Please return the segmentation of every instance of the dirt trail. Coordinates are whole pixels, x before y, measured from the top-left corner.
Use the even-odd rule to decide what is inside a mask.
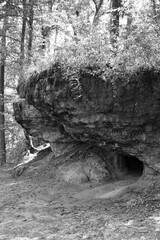
[[[3,171],[0,172],[0,240],[40,240],[44,239],[49,240],[80,240],[84,239],[89,240],[146,240],[160,240],[160,189],[154,186],[149,184],[146,191],[141,192],[140,188],[133,188],[127,191],[126,186],[133,183],[133,179],[125,180],[106,184],[98,187],[90,186],[90,184],[79,186],[57,181],[54,174],[54,168],[52,169],[43,166],[39,168],[32,168],[19,178],[12,178],[10,175]]]

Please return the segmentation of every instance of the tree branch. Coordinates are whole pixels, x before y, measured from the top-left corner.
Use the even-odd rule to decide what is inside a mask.
[[[93,20],[94,25],[96,22],[97,22],[100,9],[103,3],[103,0],[99,0],[98,4],[96,1],[97,0],[92,0],[95,5],[95,10],[96,8],[95,14]]]

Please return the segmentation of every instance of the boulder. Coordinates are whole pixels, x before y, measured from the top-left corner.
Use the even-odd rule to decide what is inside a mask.
[[[124,162],[120,160],[119,155],[130,156],[140,160],[144,165],[144,167],[151,168],[153,173],[160,172],[160,75],[160,71],[152,68],[142,68],[132,71],[123,71],[107,69],[101,70],[98,66],[91,67],[91,66],[78,70],[56,63],[50,68],[40,73],[35,73],[31,75],[29,79],[18,86],[18,92],[21,99],[14,103],[14,109],[16,121],[31,135],[40,137],[51,144],[52,151],[54,151],[56,156],[66,153],[76,147],[85,149],[84,152],[90,151],[99,156],[105,162],[107,170],[113,178],[119,175],[118,166]],[[85,172],[90,171],[87,166]],[[79,154],[83,154],[80,149]],[[151,172],[147,170],[143,173]],[[92,170],[92,177],[94,175]],[[86,161],[92,161],[91,159]]]
[[[79,184],[88,182],[93,183],[93,182],[102,183],[111,178],[111,176],[105,167],[106,167],[104,162],[102,161],[100,157],[92,153],[88,154],[87,154],[84,159],[81,159],[71,163],[71,162],[66,163],[59,167],[58,171],[57,169],[57,174],[58,178],[63,179],[64,181],[76,184]]]

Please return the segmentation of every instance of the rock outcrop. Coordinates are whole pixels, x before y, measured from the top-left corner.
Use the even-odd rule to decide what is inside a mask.
[[[125,159],[125,156],[131,156],[142,161],[144,168],[144,174],[154,174],[160,172],[160,74],[160,70],[141,68],[135,71],[129,72],[123,72],[116,70],[106,69],[103,71],[96,67],[88,67],[77,72],[73,69],[66,68],[58,63],[47,70],[40,73],[33,74],[25,83],[21,83],[18,87],[18,92],[21,99],[14,103],[14,109],[16,121],[31,135],[40,137],[51,144],[55,157],[68,152],[75,148],[80,148],[78,155],[84,155],[88,150],[93,152],[105,162],[107,171],[109,172],[111,177],[116,177],[121,175],[128,164]]]

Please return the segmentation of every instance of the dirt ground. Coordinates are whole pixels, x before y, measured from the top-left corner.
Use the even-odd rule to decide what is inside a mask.
[[[84,239],[87,240],[160,240],[160,185],[157,180],[151,181],[147,180],[134,183],[137,179],[131,178],[112,182],[98,186],[94,183],[89,183],[82,185],[77,185],[66,183],[62,181],[58,181],[55,174],[56,164],[49,165],[43,164],[39,166],[30,167],[22,176],[15,178],[10,175],[4,168],[0,170],[0,240],[80,240]]]

